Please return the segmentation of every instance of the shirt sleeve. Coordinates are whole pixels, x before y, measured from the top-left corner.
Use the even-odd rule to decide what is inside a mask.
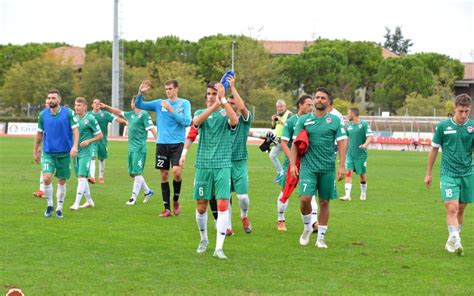
[[[71,127],[71,129],[77,128],[78,126],[78,122],[77,117],[73,114],[72,110],[68,108],[67,111],[68,109],[68,116]]]
[[[443,132],[443,128],[438,124],[435,129],[432,141],[432,147],[439,148],[443,144],[442,140]]]
[[[365,132],[366,137],[373,136],[373,132],[372,131],[369,123],[367,121],[366,123],[366,127],[365,125],[366,130],[366,134]]]
[[[37,131],[43,133],[44,130],[43,125],[43,117],[44,111],[41,111],[38,117],[38,122]]]
[[[281,139],[283,140],[290,141],[292,136],[291,134],[290,127],[288,123],[290,122],[288,121],[286,121],[283,128],[282,133]]]
[[[347,139],[347,137],[346,132],[344,126],[341,121],[340,125],[339,123],[339,128],[337,129],[336,136],[336,141],[340,141],[346,139]],[[340,120],[339,117],[338,119]]]
[[[185,100],[182,100],[183,104],[183,112],[172,112],[170,113],[171,115],[178,123],[179,124],[185,127],[188,127],[191,123],[191,109],[189,101]]]
[[[199,132],[197,128],[193,126],[191,126],[187,136],[186,139],[187,139],[192,142],[191,143],[195,141],[197,137]]]
[[[147,131],[154,127],[153,121],[152,120],[149,114],[145,112],[143,118],[142,116],[145,128],[146,131],[147,129]]]
[[[294,127],[293,134],[293,140],[296,139],[297,136],[304,128],[305,117],[303,116],[304,117],[300,117]]]
[[[157,110],[161,108],[161,99],[159,99],[147,102],[144,101],[144,97],[142,95],[138,95],[135,100],[135,106],[140,109],[148,111],[158,112]]]
[[[194,114],[194,118],[198,116],[205,111],[203,110],[205,109],[198,109],[200,110],[196,110]],[[201,126],[196,127],[198,128]]]
[[[99,125],[97,121],[93,116],[89,116],[89,126],[91,129],[94,135],[97,135],[102,133]]]

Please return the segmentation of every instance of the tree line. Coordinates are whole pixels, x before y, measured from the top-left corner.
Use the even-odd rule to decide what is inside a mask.
[[[437,53],[421,53],[411,55],[400,51],[400,57],[384,59],[380,45],[370,42],[319,39],[307,46],[301,54],[288,56],[271,56],[259,41],[243,36],[220,34],[203,38],[196,42],[186,41],[174,36],[168,36],[146,41],[123,41],[124,69],[123,85],[124,105],[126,110],[140,82],[145,79],[152,80],[154,87],[149,98],[164,97],[163,82],[169,79],[177,79],[180,83],[180,96],[191,100],[194,109],[204,106],[205,86],[207,82],[219,80],[224,72],[231,68],[231,45],[235,41],[235,68],[239,92],[250,106],[255,106],[257,120],[267,119],[275,110],[275,101],[281,98],[293,104],[301,93],[313,93],[316,87],[324,86],[332,90],[336,99],[336,107],[345,112],[349,106],[359,106],[364,114],[371,114],[379,109],[401,115],[427,115],[432,115],[433,108],[439,108],[442,112],[449,109],[455,80],[462,79],[464,68],[459,61]],[[50,49],[67,45],[60,43],[52,43],[17,45],[0,45],[0,101],[2,111],[10,115],[20,115],[24,106],[29,103],[39,105],[43,104],[46,92],[50,87],[58,88],[61,92],[65,103],[71,104],[76,96],[97,97],[110,104],[111,84],[111,63],[112,43],[107,40],[86,45],[86,61],[80,71],[69,61],[64,61],[50,53]]]

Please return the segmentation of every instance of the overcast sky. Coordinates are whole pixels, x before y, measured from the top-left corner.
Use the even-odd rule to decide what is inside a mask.
[[[129,40],[155,39],[167,35],[174,35],[186,40],[197,41],[202,37],[219,33],[228,34],[242,34],[263,40],[312,40],[319,37],[332,39],[363,40],[384,43],[385,25],[393,29],[398,25],[402,27],[403,37],[411,39],[415,42],[410,52],[435,52],[445,54],[465,62],[474,61],[474,0],[381,0],[377,1],[357,0],[306,0],[241,0],[237,1],[191,0],[173,0],[169,1],[149,0],[120,0],[121,28],[123,38]],[[65,42],[72,45],[81,46],[100,40],[111,40],[113,36],[113,0],[0,0],[0,44],[22,44],[30,42]]]

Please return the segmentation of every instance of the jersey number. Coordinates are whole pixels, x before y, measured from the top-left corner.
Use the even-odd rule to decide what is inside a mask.
[[[49,169],[49,165],[46,163],[47,164],[43,164],[43,171],[47,171]]]
[[[157,167],[163,167],[164,161],[165,160],[160,159],[158,160],[157,161]]]
[[[303,185],[303,190],[305,193],[307,186],[307,184],[305,183],[301,184]]]
[[[452,189],[446,189],[445,191],[446,197],[451,198],[453,196]]]
[[[198,190],[199,197],[200,195],[201,197],[204,196],[204,192],[203,187],[199,187]]]

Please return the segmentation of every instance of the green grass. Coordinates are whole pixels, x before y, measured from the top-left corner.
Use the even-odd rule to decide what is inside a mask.
[[[250,236],[241,229],[237,208],[233,214],[235,236],[226,239],[225,251],[230,260],[220,261],[212,257],[215,235],[212,219],[209,219],[210,249],[203,256],[195,253],[199,238],[195,218],[195,202],[191,199],[195,146],[191,149],[184,175],[181,216],[164,219],[157,217],[162,208],[158,172],[153,169],[154,146],[150,143],[145,176],[148,184],[158,192],[149,204],[138,203],[133,207],[124,205],[131,193],[132,181],[127,174],[126,142],[110,142],[106,173],[106,184],[95,184],[91,188],[96,207],[75,212],[65,211],[65,219],[41,217],[46,205],[45,200],[33,198],[31,193],[38,188],[39,166],[32,161],[33,139],[0,137],[0,286],[0,294],[12,286],[22,288],[27,295],[73,295],[236,294],[323,294],[334,295],[357,294],[474,294],[472,275],[474,264],[474,236],[472,212],[468,207],[462,235],[466,256],[460,257],[444,252],[444,245],[447,235],[443,209],[437,186],[427,191],[423,184],[427,153],[371,151],[369,156],[368,199],[365,203],[358,200],[359,188],[354,185],[352,202],[332,201],[329,231],[326,237],[330,249],[320,250],[314,247],[315,236],[309,246],[301,247],[298,242],[302,228],[297,195],[292,196],[287,213],[287,233],[276,231],[276,197],[280,189],[273,183],[274,173],[270,160],[254,146],[250,147],[249,171],[251,208],[249,214],[255,230]],[[74,178],[69,181],[65,205],[66,209],[73,203],[77,184]],[[340,193],[344,184],[338,183]],[[435,177],[433,183],[438,184],[439,178]]]

